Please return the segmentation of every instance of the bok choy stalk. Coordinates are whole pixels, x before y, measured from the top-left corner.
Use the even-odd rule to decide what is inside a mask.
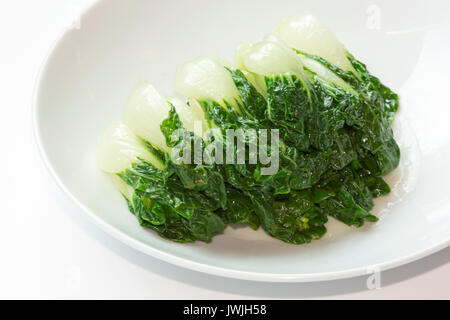
[[[263,89],[267,98],[267,116],[270,122],[269,127],[280,128],[282,137],[288,146],[295,147],[298,152],[293,158],[295,165],[295,179],[290,181],[290,188],[299,190],[310,188],[319,181],[321,176],[327,169],[332,168],[338,170],[349,164],[356,156],[351,147],[350,138],[344,130],[343,112],[340,105],[333,109],[317,97],[320,88],[315,87],[308,77],[298,56],[278,39],[272,38],[253,45],[248,44],[238,50],[237,58],[243,68],[259,82],[264,84]]]
[[[223,179],[212,164],[208,165],[194,163],[195,153],[195,144],[199,145],[200,149],[204,147],[201,135],[207,124],[202,109],[196,104],[188,105],[175,98],[163,98],[149,83],[141,82],[130,97],[125,112],[124,119],[131,129],[148,142],[150,146],[165,153],[165,159],[166,171],[175,173],[187,189],[203,192],[213,200],[222,208],[226,208],[226,194]],[[183,150],[191,154],[179,154]],[[196,136],[193,131],[199,131]]]
[[[184,189],[177,176],[168,170],[161,153],[133,133],[129,127],[122,123],[114,123],[100,140],[97,156],[99,167],[104,171],[114,175],[127,184],[126,188],[114,178],[117,186],[127,201],[129,209],[137,218],[141,225],[155,230],[163,237],[174,241],[183,242],[201,240],[209,242],[212,236],[222,231],[225,226],[223,220],[213,212],[218,209],[217,203],[203,194]]]
[[[400,156],[400,150],[395,140],[390,126],[399,105],[398,96],[375,77],[371,75],[364,64],[357,60],[348,52],[340,41],[316,18],[310,15],[296,15],[285,20],[278,26],[275,32],[287,45],[293,48],[302,60],[308,73],[314,82],[324,83],[323,79],[332,84],[336,88],[340,88],[351,94],[345,100],[349,101],[344,110],[345,124],[352,129],[350,132],[353,138],[353,145],[359,157],[353,161],[353,176],[359,176],[374,197],[389,193],[390,189],[381,177],[398,167]],[[373,206],[368,196],[359,198],[367,201],[360,201],[360,205],[368,211]],[[326,79],[325,73],[340,80],[332,81]],[[341,181],[348,180],[348,177],[340,177]],[[347,176],[349,171],[343,171],[342,175]],[[347,89],[350,85],[352,90]],[[342,82],[346,83],[345,87]],[[369,194],[366,189],[365,193]]]
[[[321,237],[326,231],[324,225],[327,219],[322,209],[313,202],[311,192],[292,192],[288,182],[292,173],[291,168],[293,164],[292,156],[296,154],[295,148],[287,146],[281,140],[280,145],[280,168],[276,174],[265,177],[261,175],[258,164],[252,165],[247,157],[243,163],[224,164],[223,169],[223,174],[228,186],[229,194],[230,208],[226,214],[237,217],[232,208],[236,208],[235,196],[239,198],[241,203],[247,203],[246,208],[254,208],[253,211],[248,209],[246,215],[239,215],[238,219],[229,219],[233,222],[246,222],[256,221],[255,216],[267,232],[274,237],[290,243],[305,243]],[[184,65],[178,70],[176,78],[176,86],[178,91],[199,103],[205,111],[210,123],[220,128],[224,142],[226,129],[272,129],[266,116],[267,104],[266,99],[246,77],[243,71],[235,69],[219,60],[212,58],[199,58]],[[256,141],[251,137],[242,137],[247,144]],[[297,61],[296,55],[292,53],[293,59]],[[226,142],[223,147],[227,149]]]
[[[361,226],[365,220],[370,221],[377,220],[369,212],[373,205],[371,189],[364,182],[363,177],[377,180],[377,185],[383,187],[382,194],[389,192],[389,188],[379,176],[392,170],[398,163],[398,154],[389,123],[383,123],[381,118],[371,110],[370,102],[355,88],[321,63],[307,56],[302,56],[287,47],[280,39],[272,35],[262,42],[253,45],[247,44],[238,51],[237,62],[254,78],[267,97],[268,117],[273,124],[283,129],[282,137],[300,151],[300,155],[296,159],[298,171],[297,178],[291,184],[292,189],[320,188],[320,194],[331,185],[324,184],[322,180],[332,172],[337,171],[344,175],[341,180],[348,183],[333,184],[333,190],[324,191],[329,195],[319,204],[326,212],[347,224]],[[381,163],[368,146],[380,144],[385,148],[390,148],[391,142],[395,144],[393,153],[390,149],[388,155],[383,154],[381,158],[394,164],[383,170],[375,167]],[[355,119],[355,111],[365,110],[358,116],[362,125],[358,126],[348,119]],[[286,137],[294,131],[296,144]],[[351,164],[357,172],[342,170]],[[383,135],[386,132],[391,133],[387,141]],[[348,178],[351,172],[353,178]]]
[[[350,100],[345,109],[345,123],[356,129],[356,139],[361,147],[359,151],[362,155],[363,166],[376,175],[384,175],[396,168],[399,162],[400,151],[393,137],[392,130],[390,126],[399,105],[398,96],[369,73],[365,65],[357,60],[348,52],[340,41],[316,18],[310,15],[296,15],[285,20],[276,28],[275,33],[283,41],[297,52],[309,73],[315,82],[319,81],[323,83],[323,79],[337,87],[351,93]],[[326,80],[325,73],[340,80],[334,81]]]
[[[196,122],[200,125],[200,129],[205,129],[201,126],[206,126],[202,109],[195,105],[191,106],[184,103],[178,99],[170,97],[164,97],[151,85],[145,81],[141,81],[129,97],[127,103],[124,115],[124,123],[128,125],[139,137],[149,142],[155,147],[164,152],[168,152],[172,149],[166,143],[166,138],[161,130],[160,126],[168,116],[172,105],[178,115],[184,128],[189,131],[194,131]]]
[[[246,78],[240,70],[234,69],[228,63],[216,58],[202,57],[185,64],[178,69],[176,77],[176,86],[177,90],[198,104],[202,106],[209,124],[219,148],[227,152],[224,160],[224,172],[231,184],[238,188],[263,184],[271,184],[276,193],[288,193],[290,189],[287,183],[285,167],[281,168],[277,172],[264,179],[261,174],[264,170],[259,163],[249,163],[249,154],[246,149],[244,155],[241,149],[234,150],[234,139],[227,139],[228,130],[234,130],[237,139],[247,146],[254,145],[256,150],[259,143],[258,134],[260,130],[267,130],[265,115],[266,105],[266,100]],[[288,159],[289,155],[282,140],[280,144],[281,159]],[[270,145],[268,145],[267,155],[271,152]]]

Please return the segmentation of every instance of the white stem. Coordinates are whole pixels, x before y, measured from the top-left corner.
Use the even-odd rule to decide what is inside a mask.
[[[225,108],[224,101],[229,103],[238,111],[237,101],[240,101],[239,93],[232,79],[231,75],[224,67],[230,65],[219,58],[204,57],[200,57],[181,66],[177,71],[175,81],[175,86],[177,91],[186,96],[201,101],[215,101],[222,104]]]
[[[104,171],[110,173],[119,173],[131,168],[132,163],[139,162],[139,158],[144,159],[159,169],[163,169],[163,163],[151,153],[148,150],[145,145],[131,130],[131,129],[121,122],[116,122],[111,125],[100,139],[97,150],[97,162],[99,167]]]
[[[328,28],[317,18],[311,15],[295,15],[282,21],[279,26],[274,31],[287,45],[300,51],[319,56],[323,58],[338,67],[346,71],[355,71],[347,57],[347,52],[344,46]]]

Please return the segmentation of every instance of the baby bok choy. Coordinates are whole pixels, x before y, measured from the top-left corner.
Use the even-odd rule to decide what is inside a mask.
[[[398,96],[369,72],[364,64],[353,57],[331,31],[312,15],[296,15],[282,21],[280,25],[260,42],[240,44],[234,65],[220,58],[201,57],[186,63],[178,68],[175,79],[176,90],[185,96],[186,100],[163,96],[147,82],[141,82],[129,97],[123,120],[112,125],[100,141],[97,158],[100,168],[109,174],[141,225],[154,230],[163,237],[178,242],[209,241],[229,224],[245,223],[255,229],[261,226],[270,236],[288,243],[301,244],[323,237],[329,216],[351,226],[358,227],[378,219],[370,213],[374,205],[373,199],[387,194],[391,190],[382,177],[398,166],[400,154],[391,126],[399,105]]]
[[[390,126],[399,105],[398,96],[369,73],[365,65],[357,60],[348,52],[331,31],[326,28],[318,19],[310,15],[297,15],[284,20],[275,31],[279,38],[296,51],[305,65],[309,75],[313,78],[313,82],[331,83],[335,87],[350,93],[344,111],[345,123],[356,129],[356,138],[361,148],[359,152],[365,155],[361,159],[372,172],[378,175],[384,175],[396,168],[399,162],[400,153]],[[327,79],[328,75],[338,80]]]
[[[185,189],[177,176],[168,167],[162,153],[134,134],[129,127],[122,123],[116,123],[111,126],[100,140],[97,157],[100,169],[114,175],[115,183],[127,201],[129,209],[137,218],[141,225],[155,230],[163,237],[175,241],[182,242],[199,240],[210,241],[213,235],[222,231],[225,225],[222,219],[213,212],[218,209],[217,202],[200,192]],[[123,182],[127,185],[125,189]]]
[[[290,43],[286,43],[275,34],[270,35],[262,42],[255,44],[246,43],[239,48],[236,62],[254,78],[267,99],[267,115],[272,124],[282,129],[282,136],[286,143],[296,148],[299,153],[296,158],[298,171],[295,179],[290,181],[293,190],[319,189],[321,194],[333,195],[318,203],[328,214],[350,225],[361,226],[364,221],[376,221],[375,217],[369,213],[373,206],[372,198],[389,192],[389,188],[380,176],[392,171],[399,163],[399,149],[393,138],[389,117],[384,116],[383,106],[391,103],[391,95],[384,102],[381,94],[374,92],[368,94],[364,91],[368,86],[358,82],[361,78],[374,80],[367,75],[358,74],[345,53],[342,45],[318,22],[314,24],[310,22],[311,16],[293,18],[282,23],[278,30]],[[324,59],[289,47],[289,44],[297,45],[296,33],[300,44],[306,41],[302,36],[304,28],[308,28],[309,35],[307,49],[323,54],[347,70],[340,69]],[[325,52],[321,41],[333,39]],[[373,100],[373,96],[377,96],[376,104]]]
[[[301,244],[322,236],[325,232],[324,224],[328,220],[322,209],[312,201],[312,194],[308,191],[291,193],[289,182],[293,173],[292,168],[296,165],[293,158],[297,152],[295,148],[287,146],[283,141],[279,141],[277,150],[273,150],[273,140],[267,147],[267,151],[273,156],[275,152],[280,160],[278,171],[269,175],[264,175],[264,169],[258,162],[252,163],[250,153],[246,153],[242,158],[243,162],[235,161],[239,158],[239,154],[232,154],[232,162],[222,165],[222,173],[227,184],[230,203],[225,215],[232,223],[241,222],[259,221],[266,232],[272,236],[287,242]],[[203,107],[209,123],[214,127],[219,127],[221,134],[222,148],[227,150],[228,144],[234,144],[228,138],[229,130],[242,131],[236,136],[249,146],[256,144],[259,148],[261,140],[257,136],[262,130],[275,129],[269,122],[266,116],[267,102],[265,98],[247,78],[243,72],[218,59],[212,58],[199,58],[184,65],[177,71],[176,86],[179,91]],[[233,210],[236,206],[236,196],[243,203],[247,203],[244,213],[241,209],[237,218]],[[292,53],[293,60],[297,61],[296,55]]]

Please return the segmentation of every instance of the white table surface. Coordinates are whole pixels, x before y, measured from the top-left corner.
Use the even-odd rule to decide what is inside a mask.
[[[0,209],[2,220],[0,224],[0,298],[54,298],[171,299],[226,299],[303,298],[378,299],[404,298],[411,299],[450,299],[450,247],[416,262],[381,273],[381,289],[369,290],[366,285],[367,277],[317,283],[291,284],[262,283],[221,278],[179,268],[137,252],[109,236],[98,228],[56,187],[41,161],[33,139],[31,120],[32,93],[39,67],[51,46],[76,12],[90,4],[93,0],[1,0],[0,8],[0,166],[3,170],[0,179]]]

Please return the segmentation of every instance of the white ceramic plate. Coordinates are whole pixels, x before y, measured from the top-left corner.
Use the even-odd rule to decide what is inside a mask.
[[[138,1],[107,0],[98,2],[81,17],[81,28],[67,31],[54,47],[45,63],[38,82],[34,105],[34,122],[36,137],[45,162],[60,187],[105,231],[136,249],[180,266],[222,276],[265,281],[313,281],[361,275],[374,270],[390,268],[419,258],[450,245],[450,141],[449,109],[450,61],[450,26],[445,23],[450,7],[446,1],[371,1],[369,6],[363,1],[267,1],[154,0]],[[328,225],[329,231],[324,238],[309,245],[297,246],[285,244],[269,237],[259,230],[229,228],[211,243],[177,244],[162,239],[152,232],[140,227],[107,177],[96,168],[95,151],[98,138],[111,121],[121,118],[127,96],[140,79],[150,80],[162,93],[173,94],[173,82],[176,66],[199,55],[216,55],[232,59],[235,48],[241,40],[257,41],[276,26],[281,19],[292,14],[311,11],[331,27],[352,53],[368,64],[370,70],[401,95],[401,110],[395,122],[395,131],[402,150],[401,166],[387,178],[394,191],[389,196],[378,200],[374,211],[380,218],[379,222],[360,229],[352,229],[332,221]]]

